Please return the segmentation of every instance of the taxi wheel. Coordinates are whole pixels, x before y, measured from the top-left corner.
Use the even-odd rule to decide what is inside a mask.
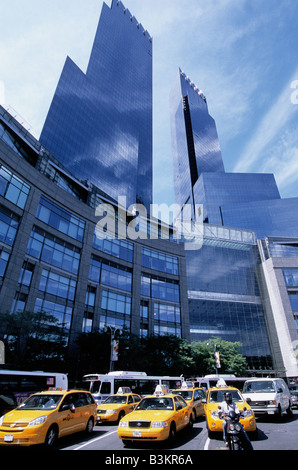
[[[58,436],[58,430],[56,426],[51,426],[48,431],[45,440],[44,445],[48,448],[53,448],[57,442]]]
[[[190,415],[188,427],[189,430],[192,430],[194,425],[194,420],[192,412]]]
[[[87,423],[86,429],[86,433],[89,434],[91,434],[93,432],[94,424],[94,419],[91,417],[90,417]]]
[[[169,439],[172,440],[175,438],[176,434],[176,426],[174,422],[172,422],[170,428],[169,435]]]
[[[125,416],[125,412],[122,410],[119,414],[118,419],[118,424],[120,420]]]

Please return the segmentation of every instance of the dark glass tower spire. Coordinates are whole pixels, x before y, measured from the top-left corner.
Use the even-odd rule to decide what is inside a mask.
[[[215,121],[209,114],[206,98],[203,94],[179,68],[179,76],[171,92],[170,103],[172,135],[172,143],[174,174],[174,186],[176,203],[181,206],[186,203],[193,205],[195,201],[194,198],[194,188],[201,174],[207,172],[224,173],[224,168]]]
[[[115,199],[119,196],[126,196],[128,205],[135,203],[142,203],[148,208],[152,200],[152,39],[120,1],[112,0],[111,8],[104,3],[86,74],[81,71],[71,59],[67,58],[40,137],[41,143],[76,177],[90,181]]]

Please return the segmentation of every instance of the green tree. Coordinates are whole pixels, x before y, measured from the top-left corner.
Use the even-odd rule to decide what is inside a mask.
[[[6,355],[6,362],[12,367],[20,369],[48,368],[55,367],[55,370],[60,370],[63,366],[65,362],[66,344],[61,338],[63,338],[63,325],[59,323],[56,317],[46,312],[36,312],[25,311],[21,312],[0,314],[0,336],[5,345]]]
[[[246,360],[239,351],[241,344],[240,342],[228,342],[217,337],[204,342],[193,342],[191,345],[192,354],[196,365],[196,375],[204,375],[214,373],[216,372],[216,363],[214,355],[215,348],[220,354],[220,360],[221,366],[218,370],[219,373],[233,373],[238,376],[245,375],[247,368],[247,364]]]

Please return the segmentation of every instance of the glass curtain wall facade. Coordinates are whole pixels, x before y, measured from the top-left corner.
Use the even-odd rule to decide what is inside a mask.
[[[96,202],[107,203],[117,211],[117,204],[92,185],[86,199],[86,187],[64,169],[51,154],[43,149],[38,141],[32,141],[31,151],[36,157],[29,162],[22,150],[27,148],[30,135],[0,106],[0,121],[3,128],[10,127],[9,134],[4,131],[0,143],[0,287],[1,313],[20,314],[44,312],[50,314],[59,324],[61,342],[72,348],[79,333],[96,331],[108,325],[129,331],[139,336],[174,334],[189,340],[188,308],[185,275],[185,259],[183,247],[169,240],[137,240],[110,238],[99,232],[96,211]],[[17,134],[18,152],[8,137],[13,132]],[[0,324],[0,336],[3,334]]]
[[[81,71],[71,59],[67,58],[39,140],[74,176],[91,182],[116,200],[120,196],[127,196],[127,205],[141,203],[149,210],[149,206],[152,202],[152,39],[120,1],[113,0],[110,8],[104,2],[86,74]]]
[[[186,269],[187,273],[190,325],[190,335],[192,341],[204,341],[214,337],[219,337],[228,341],[241,343],[241,352],[246,358],[250,372],[272,372],[273,364],[267,330],[259,290],[256,274],[256,269],[259,263],[257,246],[254,232],[227,228],[205,224],[203,245],[200,250],[186,251]]]

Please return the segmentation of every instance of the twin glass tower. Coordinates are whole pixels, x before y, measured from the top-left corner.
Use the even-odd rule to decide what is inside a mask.
[[[126,196],[127,206],[137,203],[142,204],[148,209],[152,199],[152,39],[120,1],[112,0],[111,8],[104,3],[86,74],[68,57],[66,61],[39,140],[74,176],[92,183],[116,200],[120,196]]]

